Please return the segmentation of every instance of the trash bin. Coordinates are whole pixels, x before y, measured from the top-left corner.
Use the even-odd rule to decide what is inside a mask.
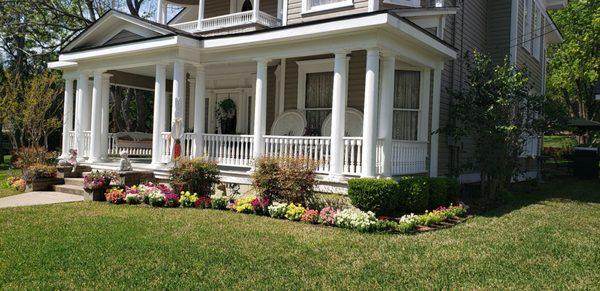
[[[600,158],[598,148],[580,147],[575,147],[573,152],[574,168],[573,172],[575,177],[582,179],[597,179],[599,176],[599,166]]]

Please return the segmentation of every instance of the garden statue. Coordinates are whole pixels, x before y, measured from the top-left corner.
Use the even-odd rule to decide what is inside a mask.
[[[58,164],[63,167],[72,167],[72,172],[75,172],[78,164],[77,159],[78,154],[76,149],[70,149],[69,151],[69,155],[68,159],[61,159]]]
[[[131,163],[128,157],[128,152],[126,151],[121,151],[120,154],[120,158],[121,156],[119,171],[124,172],[133,170]]]

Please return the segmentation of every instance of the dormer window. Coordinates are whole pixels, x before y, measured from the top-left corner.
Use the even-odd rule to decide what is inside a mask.
[[[307,13],[316,12],[347,7],[353,7],[353,0],[302,0],[302,13]]]

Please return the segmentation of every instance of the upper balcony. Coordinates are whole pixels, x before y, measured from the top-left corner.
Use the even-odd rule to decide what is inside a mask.
[[[195,33],[205,35],[210,35],[251,31],[261,29],[281,26],[282,10],[282,0],[169,0],[164,2],[159,0],[157,15],[157,19],[159,23],[167,24],[175,28],[191,33]],[[172,20],[166,23],[167,5],[174,5],[183,9]]]

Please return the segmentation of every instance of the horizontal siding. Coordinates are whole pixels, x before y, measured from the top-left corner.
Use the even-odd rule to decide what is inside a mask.
[[[288,24],[293,24],[336,17],[341,16],[354,14],[366,12],[368,11],[368,0],[354,0],[354,5],[355,6],[341,9],[329,10],[317,13],[313,13],[302,15],[302,0],[288,0]]]
[[[529,78],[529,82],[532,89],[538,94],[544,91],[542,89],[543,82],[542,80],[544,75],[541,61],[545,60],[543,58],[538,60],[529,52],[523,48],[523,16],[524,8],[523,10],[524,0],[519,0],[519,10],[517,32],[518,37],[517,44],[517,65],[521,68],[526,68]],[[541,27],[544,27],[546,24],[543,19]],[[543,36],[536,41],[542,41],[543,45]],[[526,39],[531,38],[531,33],[528,38],[526,35]]]
[[[510,48],[510,44],[511,0],[500,0],[498,1],[489,1],[488,9],[489,13],[487,27],[487,52],[492,58],[495,63],[502,63],[509,54]]]

